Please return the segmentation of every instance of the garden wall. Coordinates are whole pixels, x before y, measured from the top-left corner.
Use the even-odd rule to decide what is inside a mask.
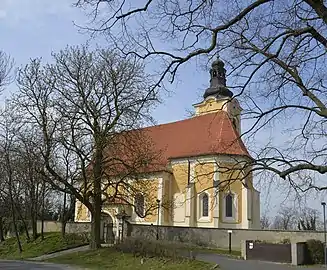
[[[208,247],[215,247],[228,248],[228,229],[218,228],[205,228],[183,227],[159,226],[159,238],[170,241],[174,241],[185,242]],[[259,240],[265,242],[278,243],[282,242],[286,239],[289,239],[291,243],[305,242],[306,240],[313,239],[324,240],[324,232],[308,231],[292,231],[270,230],[258,230],[232,229],[232,249],[237,250],[241,250],[241,242],[248,240]],[[149,238],[156,238],[156,225],[147,225],[131,224],[128,230],[128,234],[135,237],[139,236]]]
[[[68,222],[66,226],[66,232],[69,233],[78,233],[89,232],[91,228],[91,223],[87,222]],[[60,232],[62,227],[62,226],[61,222],[55,221],[44,221],[44,232]],[[41,231],[41,221],[37,221],[37,230],[39,234]]]

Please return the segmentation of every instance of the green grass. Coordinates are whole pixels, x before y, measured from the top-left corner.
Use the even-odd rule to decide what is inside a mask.
[[[21,236],[21,240],[23,252],[19,254],[16,238],[10,238],[1,243],[0,244],[0,259],[21,259],[37,257],[38,256],[51,253],[69,248],[80,246],[87,243],[86,237],[80,235],[74,234],[66,234],[65,239],[61,238],[61,233],[54,232],[56,233],[45,233],[45,239],[43,240],[39,236],[37,240],[28,242],[26,241],[26,237]]]
[[[103,269],[116,270],[142,270],[146,269],[151,270],[151,269],[170,270],[207,270],[213,267],[213,264],[192,260],[184,260],[174,261],[167,259],[149,258],[145,258],[143,264],[141,264],[141,257],[135,257],[131,254],[118,252],[111,248],[103,248],[98,250],[79,252],[65,255],[47,260],[49,262],[66,264],[75,265],[88,268],[89,269],[95,269],[99,270]]]

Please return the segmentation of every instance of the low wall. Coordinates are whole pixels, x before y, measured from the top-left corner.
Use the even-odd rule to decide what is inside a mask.
[[[190,243],[202,246],[213,247],[228,248],[228,229],[216,228],[205,228],[183,227],[159,226],[159,238],[164,240]],[[237,250],[241,250],[241,242],[248,240],[259,240],[274,243],[279,243],[286,239],[289,239],[291,243],[304,242],[310,239],[324,240],[324,232],[308,231],[292,231],[270,230],[256,230],[236,229],[232,229],[232,249]],[[147,225],[131,224],[129,230],[129,235],[136,237],[140,236],[154,239],[156,235],[156,225]]]
[[[91,229],[91,223],[87,222],[68,222],[66,225],[66,232],[69,233],[78,233],[89,232]],[[44,232],[60,232],[62,227],[62,226],[61,222],[53,221],[44,221]],[[41,231],[41,221],[37,221],[37,230],[39,234]]]

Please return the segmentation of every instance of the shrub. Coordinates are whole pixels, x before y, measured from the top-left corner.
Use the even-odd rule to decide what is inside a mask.
[[[135,256],[150,257],[169,258],[173,260],[181,258],[181,253],[175,245],[169,244],[163,241],[152,240],[141,238],[127,238],[122,242],[115,245],[116,250],[126,253],[131,253]]]
[[[313,239],[311,239],[306,242],[307,244],[308,251],[310,260],[311,263],[316,264],[322,264],[324,261],[324,245],[321,241]]]

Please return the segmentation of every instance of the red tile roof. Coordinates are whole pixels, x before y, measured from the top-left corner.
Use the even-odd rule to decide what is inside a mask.
[[[108,148],[106,158],[107,163],[106,170],[107,175],[115,175],[123,173],[132,174],[151,172],[166,170],[170,160],[178,158],[184,158],[219,154],[245,156],[251,158],[246,148],[225,111],[220,111],[216,113],[212,113],[166,124],[158,125],[121,133],[111,138],[112,146]]]
[[[199,116],[180,121],[149,127],[143,129],[152,140],[156,149],[162,151],[163,158],[167,160],[176,158],[218,154],[250,156],[245,146],[239,136],[226,112],[220,111],[217,113],[212,113]]]
[[[138,138],[143,138],[143,140],[132,138],[133,143],[129,143],[127,138],[125,143],[119,143],[119,149],[114,150],[110,156],[124,156],[123,160],[129,160],[124,164],[134,164],[130,167],[138,168],[133,171],[151,172],[165,170],[168,164],[171,159],[221,154],[229,155],[250,156],[246,148],[234,127],[230,119],[225,111],[220,111],[216,113],[212,113],[166,124],[158,125],[144,128],[124,133],[123,137],[129,134],[134,133],[139,134]],[[144,159],[148,159],[149,163],[145,165],[140,165]],[[153,159],[147,157],[148,153],[152,153]]]

